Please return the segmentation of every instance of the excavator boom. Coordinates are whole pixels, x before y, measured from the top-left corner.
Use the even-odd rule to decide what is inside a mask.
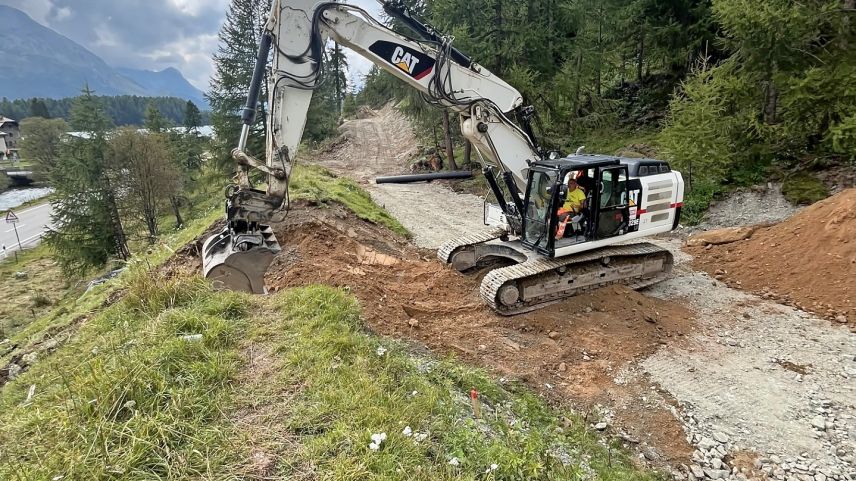
[[[659,281],[670,272],[673,261],[668,251],[647,243],[627,244],[631,241],[671,230],[678,226],[683,197],[683,179],[667,163],[654,159],[630,159],[581,153],[565,157],[549,154],[537,145],[530,123],[536,114],[516,89],[451,45],[451,40],[410,15],[400,0],[383,2],[384,10],[422,37],[413,39],[392,31],[358,6],[313,0],[274,0],[262,37],[252,83],[242,117],[244,125],[238,146],[232,153],[239,168],[235,183],[227,192],[225,229],[205,242],[203,249],[203,274],[223,288],[264,293],[264,274],[280,247],[269,225],[282,219],[288,207],[288,181],[305,125],[313,89],[319,85],[324,48],[330,39],[358,53],[420,92],[428,102],[458,114],[463,135],[470,141],[484,168],[483,172],[498,205],[486,207],[486,223],[493,218],[499,230],[490,234],[472,234],[450,241],[439,250],[437,258],[461,271],[490,266],[495,267],[483,279],[480,296],[497,312],[510,315],[531,310],[593,288],[617,282],[637,288]],[[245,147],[269,57],[265,161],[249,156]],[[562,210],[570,189],[580,184],[586,191],[573,193],[580,204],[573,216]],[[254,189],[250,182],[250,168],[267,174],[267,190]]]

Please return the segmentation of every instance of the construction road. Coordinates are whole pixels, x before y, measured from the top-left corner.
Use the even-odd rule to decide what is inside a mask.
[[[25,248],[31,247],[39,243],[46,227],[50,225],[52,209],[49,202],[22,209],[24,210],[13,210],[20,221],[14,226],[5,222],[5,211],[0,220],[0,253],[4,245],[6,254],[10,254],[19,249],[18,239],[16,237],[15,228],[17,228],[18,237],[20,238],[20,244]]]

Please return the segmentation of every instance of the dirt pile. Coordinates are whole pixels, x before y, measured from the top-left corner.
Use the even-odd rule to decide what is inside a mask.
[[[769,299],[775,299],[843,323],[847,322],[856,325],[856,189],[849,189],[804,209],[792,217],[774,226],[760,228],[748,239],[728,244],[708,247],[691,247],[687,250],[695,256],[694,265],[734,287],[749,289]]]

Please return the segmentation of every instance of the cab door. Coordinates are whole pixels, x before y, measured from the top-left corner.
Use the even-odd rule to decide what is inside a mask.
[[[594,239],[602,239],[622,235],[627,232],[629,221],[629,202],[627,186],[627,166],[618,166],[613,168],[599,169],[597,200],[595,205],[596,211],[595,216]]]

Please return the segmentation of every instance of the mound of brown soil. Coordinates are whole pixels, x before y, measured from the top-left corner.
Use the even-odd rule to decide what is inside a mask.
[[[774,226],[760,228],[748,239],[724,245],[715,245],[709,248],[693,247],[687,250],[695,256],[693,265],[730,284],[751,290],[767,298],[774,298],[841,322],[856,323],[856,189],[849,189],[806,208],[790,218]]]

